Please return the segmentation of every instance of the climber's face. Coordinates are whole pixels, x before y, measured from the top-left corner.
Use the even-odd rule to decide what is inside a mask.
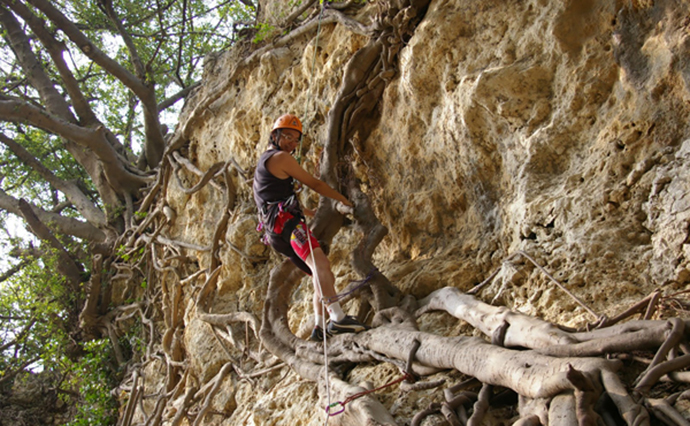
[[[279,146],[282,150],[290,153],[293,152],[299,143],[300,137],[300,133],[293,129],[281,129]]]

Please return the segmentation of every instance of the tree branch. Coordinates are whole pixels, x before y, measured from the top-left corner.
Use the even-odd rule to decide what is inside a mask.
[[[103,242],[106,238],[106,234],[102,231],[87,222],[82,222],[72,218],[64,217],[58,214],[51,213],[32,205],[31,208],[41,222],[53,224],[59,232],[87,240],[93,242]],[[23,217],[19,205],[19,201],[0,189],[0,208],[10,213]]]
[[[289,25],[300,16],[308,9],[312,7],[317,1],[318,0],[309,0],[304,2],[304,4],[299,7],[288,16],[285,20],[285,25]]]
[[[23,260],[3,273],[0,277],[0,283],[4,282],[10,278],[15,274],[20,271],[25,267],[33,262],[36,259],[28,258]]]
[[[62,244],[53,234],[50,230],[39,218],[34,212],[32,207],[23,199],[19,199],[19,209],[23,217],[29,225],[31,232],[40,239],[47,242],[57,253],[59,260],[57,268],[66,278],[71,291],[76,295],[80,292],[79,284],[82,282],[82,276],[83,268],[75,262]]]
[[[100,229],[106,225],[106,219],[103,213],[78,187],[75,183],[62,180],[57,177],[46,167],[22,146],[2,133],[0,133],[0,141],[5,145],[25,164],[32,168],[43,178],[58,190],[62,192],[84,217],[89,222]]]
[[[112,0],[100,0],[99,4],[103,6],[106,15],[110,21],[115,27],[123,40],[130,56],[130,59],[134,68],[137,78],[141,81],[145,80],[146,76],[146,71],[143,65],[137,49],[129,33],[125,29],[120,18],[118,16],[112,5]]]
[[[101,255],[95,255],[92,260],[93,264],[92,273],[89,282],[86,287],[87,297],[79,317],[80,321],[80,327],[89,334],[95,334],[95,330],[103,325],[99,323],[98,301],[101,293],[101,274],[103,259]]]
[[[187,17],[188,7],[187,0],[183,0],[182,13],[182,19],[180,23],[181,28],[178,35],[177,61],[177,65],[174,71],[175,75],[180,83],[182,85],[182,78],[180,74],[180,67],[183,61],[183,49],[185,34],[185,28],[187,24]]]
[[[51,57],[62,79],[62,85],[66,89],[73,106],[82,123],[87,125],[99,122],[80,88],[78,83],[73,74],[65,62],[63,55],[65,48],[64,44],[60,42],[46,29],[44,21],[31,12],[27,6],[18,0],[15,1],[1,0],[28,24],[33,32],[47,50]],[[64,113],[69,113],[69,108],[65,107]],[[50,108],[51,113],[55,114],[57,113]],[[67,120],[73,122],[77,120]],[[67,107],[66,101],[63,101]]]
[[[11,371],[4,374],[2,378],[0,378],[0,385],[1,385],[10,380],[25,368],[33,363],[37,361],[42,357],[38,356],[37,356],[33,358],[26,361],[21,365],[14,370]]]
[[[164,100],[158,104],[158,112],[163,111],[173,105],[180,100],[186,97],[191,92],[200,86],[201,84],[199,81],[181,90],[169,97]]]
[[[0,118],[12,122],[20,122],[29,124],[51,133],[59,135],[82,146],[89,148],[101,161],[111,183],[119,185],[115,189],[121,192],[136,192],[147,183],[147,180],[126,170],[119,156],[108,140],[105,128],[87,129],[71,123],[66,122],[42,109],[21,101],[13,100],[0,100]]]
[[[32,318],[29,323],[25,325],[23,329],[16,334],[15,338],[11,341],[3,345],[0,345],[0,353],[20,342],[23,338],[30,330],[37,321],[37,318]]]
[[[143,103],[146,140],[146,159],[149,167],[154,168],[160,163],[165,145],[160,126],[155,92],[153,84],[147,84],[146,80],[139,79],[116,61],[109,57],[96,46],[83,34],[71,20],[46,0],[29,0],[29,2],[43,12],[58,28],[64,32],[71,41],[75,43],[84,54],[115,77],[136,94]]]
[[[134,92],[141,98],[148,97],[147,93],[150,89],[144,85],[142,81],[117,62],[109,57],[95,45],[80,31],[76,25],[51,3],[46,0],[28,0],[28,2],[37,8],[47,16],[71,41],[75,43],[84,54],[114,76]]]
[[[7,32],[6,33],[12,48],[30,84],[37,90],[47,109],[50,113],[72,123],[76,122],[70,111],[69,106],[65,100],[58,92],[33,53],[28,38],[16,19],[5,7],[0,7],[0,21]]]

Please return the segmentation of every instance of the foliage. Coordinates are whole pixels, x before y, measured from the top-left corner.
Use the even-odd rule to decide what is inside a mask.
[[[69,337],[66,333],[65,321],[68,317],[73,296],[62,286],[62,280],[59,275],[48,272],[54,258],[46,256],[47,264],[37,260],[0,286],[0,316],[5,319],[0,324],[1,346],[5,346],[17,339],[17,344],[11,345],[1,354],[0,369],[6,374],[33,359],[43,359],[40,363],[29,364],[34,368],[51,368],[60,364],[61,355],[57,353],[69,344]],[[0,380],[5,375],[0,374]]]
[[[204,0],[103,0],[17,1],[0,4],[0,167],[0,223],[5,231],[0,237],[0,249],[7,261],[2,263],[0,294],[0,390],[11,391],[13,381],[42,371],[57,379],[54,384],[73,403],[78,401],[79,410],[71,425],[112,424],[116,414],[110,394],[118,372],[112,361],[112,349],[106,340],[85,341],[79,318],[87,296],[84,290],[89,278],[93,243],[128,261],[141,261],[143,248],[132,253],[117,253],[117,247],[90,240],[72,230],[89,226],[98,231],[123,232],[126,211],[142,221],[146,214],[129,211],[140,202],[141,190],[149,181],[141,177],[150,174],[156,163],[141,162],[147,148],[164,142],[165,126],[173,128],[182,101],[201,78],[204,57],[211,52],[223,50],[237,41],[241,29],[253,26],[255,11],[248,1],[221,0],[212,4]],[[26,216],[17,208],[20,199],[26,200],[51,235],[51,240],[11,228]],[[88,50],[73,40],[67,24],[51,14],[55,7],[92,45]],[[76,265],[80,280],[74,282],[59,273],[66,257]],[[94,135],[80,139],[75,130],[91,132],[100,127],[106,131],[100,146],[90,145]],[[120,175],[112,174],[113,162],[119,162]],[[21,107],[30,112],[16,114]]]
[[[244,4],[234,1],[225,1],[212,8],[203,0],[169,2],[169,7],[158,13],[160,3],[152,0],[137,1],[127,0],[114,3],[116,11],[122,19],[124,28],[130,33],[142,61],[146,66],[146,80],[155,83],[157,97],[162,100],[198,81],[201,76],[203,59],[208,53],[225,49],[237,40],[233,26],[238,22],[247,22],[253,11]],[[123,83],[106,70],[86,58],[80,50],[70,46],[69,57],[76,78],[81,84],[80,88],[89,99],[98,100],[92,103],[102,121],[115,135],[127,138],[131,132],[140,145],[144,137],[141,122],[132,123],[122,119],[131,115],[131,111],[139,106]],[[136,71],[123,41],[96,1],[84,1],[69,0],[64,2],[62,12],[71,17],[95,45],[132,72]],[[37,93],[24,79],[20,68],[15,62],[7,44],[3,41],[1,54],[5,64],[1,68],[3,94],[36,99]],[[53,63],[46,60],[43,64],[51,75],[59,81],[59,74]],[[173,125],[174,114],[169,114],[169,125]],[[44,59],[48,54],[39,52]]]
[[[74,161],[64,147],[59,138],[33,128],[5,123],[4,128],[6,133],[14,135],[14,140],[20,144],[36,158],[40,158],[42,163],[60,179],[79,182],[86,192],[93,194],[95,190],[87,173]],[[66,199],[57,192],[31,167],[22,161],[8,149],[0,149],[0,168],[2,175],[2,189],[18,198],[30,199],[35,204],[45,209],[51,209]],[[69,207],[63,213],[69,216],[74,216],[75,211]]]
[[[114,365],[111,344],[106,338],[83,343],[77,342],[78,336],[74,335],[70,323],[76,320],[78,295],[74,295],[65,288],[62,276],[54,273],[57,257],[53,255],[44,255],[41,260],[35,260],[20,272],[0,285],[0,339],[0,347],[5,347],[0,356],[0,382],[8,393],[14,381],[27,378],[23,370],[33,374],[40,373],[53,379],[52,386],[57,388],[64,402],[77,407],[76,415],[70,425],[100,425],[113,424],[116,417],[116,402],[110,392],[117,381],[117,371]]]
[[[257,32],[253,40],[254,43],[260,43],[269,38],[274,33],[276,29],[274,26],[267,23],[258,23],[257,28]]]
[[[74,388],[79,389],[80,400],[77,406],[77,413],[68,426],[102,426],[115,424],[117,419],[117,403],[110,391],[116,384],[115,378],[108,366],[112,363],[112,351],[109,341],[103,339],[85,343],[86,354],[75,363],[69,365],[72,374],[70,383]]]
[[[124,245],[119,245],[116,250],[116,256],[126,262],[137,263],[141,258],[144,255],[145,249],[143,246],[131,251],[127,249]]]

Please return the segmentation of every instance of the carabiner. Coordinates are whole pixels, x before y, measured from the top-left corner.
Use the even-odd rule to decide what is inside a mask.
[[[326,408],[326,413],[331,417],[337,415],[345,411],[345,406],[342,402],[338,401],[334,403],[333,403]],[[333,406],[334,407],[338,405],[340,405],[342,408],[338,411],[331,413],[330,410]]]

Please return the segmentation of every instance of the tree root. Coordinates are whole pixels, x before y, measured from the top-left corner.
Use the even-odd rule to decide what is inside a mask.
[[[641,393],[647,393],[656,382],[665,374],[678,370],[684,369],[690,366],[690,354],[686,354],[686,355],[661,363],[648,371],[636,386],[635,390]]]
[[[133,381],[132,390],[128,401],[125,407],[124,413],[120,425],[123,426],[130,426],[131,424],[135,409],[138,402],[142,394],[142,390],[139,386],[139,373],[136,369],[133,374]]]
[[[643,393],[648,392],[655,383],[664,375],[673,371],[682,369],[690,365],[690,354],[665,362],[661,363],[668,355],[670,351],[678,345],[684,337],[685,331],[685,322],[677,318],[669,319],[668,325],[672,327],[666,340],[661,346],[650,364],[646,370],[638,379],[636,386],[636,391]]]
[[[633,315],[646,308],[648,312],[644,315],[644,319],[649,319],[652,317],[647,314],[651,311],[651,307],[658,302],[660,294],[659,290],[654,290],[652,293],[623,312],[615,317],[610,319],[606,318],[599,324],[599,328],[613,325]]]
[[[604,388],[618,409],[622,417],[628,426],[649,426],[649,416],[646,410],[639,404],[632,399],[617,375],[609,371],[601,371],[601,378]]]
[[[493,391],[493,387],[489,385],[484,384],[478,396],[477,400],[474,405],[474,411],[472,415],[467,422],[467,426],[480,426],[485,415],[488,410],[490,401],[491,395]]]
[[[432,403],[425,409],[418,413],[413,417],[411,422],[411,426],[419,426],[424,419],[428,416],[432,414],[440,412],[441,404],[436,403]]]
[[[536,318],[513,312],[503,307],[496,307],[483,303],[472,296],[463,294],[457,289],[453,287],[446,287],[432,293],[418,303],[420,307],[415,315],[419,316],[433,310],[443,310],[455,317],[466,321],[486,335],[490,337],[504,324],[510,324],[505,332],[504,345],[508,347],[524,347],[537,349],[557,345],[569,344],[577,342],[570,334],[551,324]]]
[[[690,422],[681,415],[676,409],[672,407],[670,403],[664,399],[657,399],[649,398],[645,400],[645,405],[654,413],[656,417],[660,419],[670,426],[690,426]]]
[[[531,415],[526,417],[522,417],[518,420],[511,425],[513,426],[539,426],[542,424],[538,416],[534,415]]]
[[[419,302],[420,307],[416,313],[417,317],[432,310],[444,310],[455,317],[466,321],[486,335],[490,337],[505,323],[510,325],[505,333],[505,346],[510,347],[523,347],[535,349],[545,355],[562,357],[575,356],[594,356],[609,353],[657,348],[664,343],[664,330],[668,328],[667,321],[635,321],[616,326],[589,332],[575,333],[564,331],[559,327],[539,319],[513,312],[503,307],[494,307],[481,302],[469,295],[463,294],[456,288],[446,287],[434,292]]]
[[[595,412],[594,407],[600,396],[602,391],[602,387],[597,381],[593,380],[586,374],[571,367],[567,375],[568,380],[574,385],[575,389],[574,393],[575,403],[575,413],[579,425],[586,426],[597,426],[599,419],[599,415]]]
[[[222,367],[213,380],[213,386],[207,394],[202,405],[200,410],[192,426],[199,426],[203,420],[210,408],[213,398],[219,389],[222,382],[225,377],[230,371],[234,365],[231,363],[227,363]]]
[[[177,180],[179,188],[183,193],[190,195],[200,190],[204,187],[216,176],[218,172],[223,171],[227,163],[221,162],[215,163],[210,167],[208,171],[203,174],[199,182],[190,188],[186,188],[182,182],[177,172],[179,168],[176,163],[173,162],[173,167],[175,170],[174,175]],[[212,182],[213,186],[220,190],[220,187]],[[195,168],[192,170],[196,170]]]

